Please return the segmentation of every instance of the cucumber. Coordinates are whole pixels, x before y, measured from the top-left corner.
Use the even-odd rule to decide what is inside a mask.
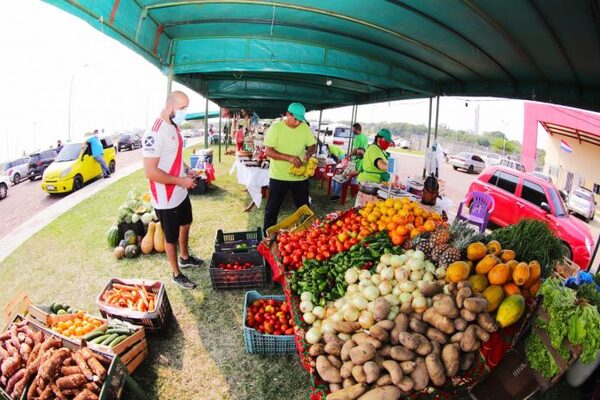
[[[101,336],[105,335],[105,333],[101,330],[94,330],[83,337],[83,339],[89,342],[90,341]]]
[[[103,335],[98,337],[91,340],[89,343],[100,344],[110,336],[109,334],[105,334]]]
[[[100,343],[98,344],[103,345],[108,345],[114,340],[120,336],[117,334],[110,334],[107,338]]]
[[[122,335],[120,336],[119,336],[111,342],[110,342],[109,346],[110,348],[114,348],[114,347],[128,338],[130,336]]]
[[[107,333],[114,334],[130,336],[132,333],[129,329],[119,328],[120,329],[110,328],[107,331]]]

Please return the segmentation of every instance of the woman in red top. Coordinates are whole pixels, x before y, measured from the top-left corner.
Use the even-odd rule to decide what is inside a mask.
[[[243,149],[243,145],[245,136],[244,135],[244,131],[242,125],[239,125],[237,130],[236,133],[237,151],[242,151]]]

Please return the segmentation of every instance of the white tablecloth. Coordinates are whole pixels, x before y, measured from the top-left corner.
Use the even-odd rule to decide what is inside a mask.
[[[234,173],[237,169],[237,179],[239,183],[247,187],[247,189],[253,201],[259,209],[262,201],[262,196],[261,187],[269,185],[269,169],[265,169],[257,167],[248,167],[242,162],[240,158],[237,157],[230,171],[230,175]]]

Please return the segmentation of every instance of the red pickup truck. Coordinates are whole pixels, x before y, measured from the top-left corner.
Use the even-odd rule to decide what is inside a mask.
[[[594,242],[590,230],[585,224],[569,214],[565,205],[557,190],[552,183],[527,173],[499,166],[492,166],[485,169],[470,185],[469,192],[476,191],[489,193],[495,200],[495,207],[490,217],[490,221],[499,226],[505,226],[518,223],[521,218],[532,218],[544,221],[553,229],[566,246],[569,257],[584,270],[588,268],[594,246]]]

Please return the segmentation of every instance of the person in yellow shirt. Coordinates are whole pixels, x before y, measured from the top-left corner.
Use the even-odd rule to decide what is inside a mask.
[[[300,167],[317,151],[317,142],[310,128],[305,119],[305,107],[299,103],[290,103],[285,117],[271,126],[266,133],[264,141],[265,155],[271,159],[269,175],[269,195],[265,209],[264,224],[264,231],[276,224],[281,205],[288,191],[291,191],[296,208],[309,203],[309,181],[307,177],[297,176],[290,174],[291,166]]]

